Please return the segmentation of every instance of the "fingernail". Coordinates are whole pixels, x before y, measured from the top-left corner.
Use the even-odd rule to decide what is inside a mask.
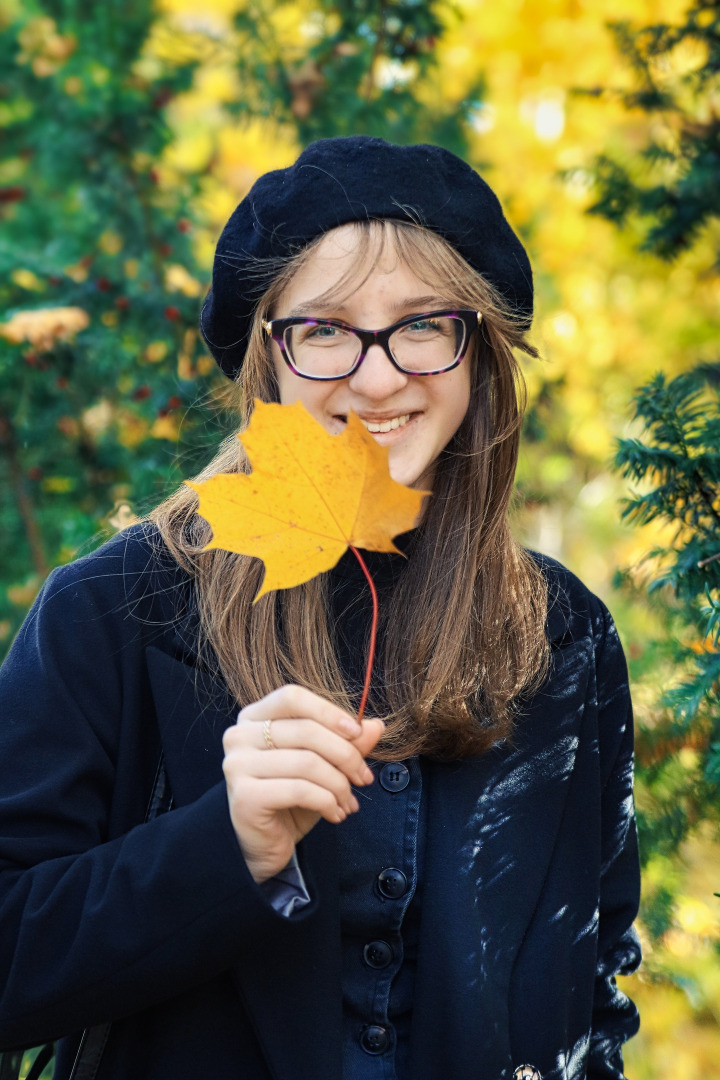
[[[366,766],[363,777],[365,783],[369,784],[373,782],[375,778],[374,774],[370,768]]]
[[[358,722],[349,718],[342,718],[339,723],[339,725],[344,732],[353,737],[359,736],[362,732],[362,727]]]
[[[359,802],[356,797],[352,794],[350,801],[353,813],[359,810],[360,806]]]

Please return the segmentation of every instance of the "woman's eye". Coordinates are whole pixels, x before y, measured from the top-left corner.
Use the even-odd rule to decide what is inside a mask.
[[[409,324],[405,329],[412,333],[420,333],[437,332],[440,328],[438,319],[421,319]]]
[[[337,327],[325,325],[321,325],[306,328],[304,335],[304,340],[308,341],[323,342],[333,341],[343,336],[343,332]]]

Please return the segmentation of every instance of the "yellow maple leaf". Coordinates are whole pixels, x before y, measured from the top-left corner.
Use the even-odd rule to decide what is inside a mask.
[[[186,482],[200,497],[198,512],[210,523],[214,535],[204,550],[217,548],[261,558],[267,571],[255,601],[269,591],[294,587],[333,567],[349,546],[384,552],[398,552],[391,538],[415,526],[426,492],[414,490],[390,478],[387,449],[376,441],[356,415],[350,412],[345,429],[337,436],[330,435],[299,402],[288,406],[257,401],[249,427],[240,437],[253,470],[251,474],[220,474],[200,483]]]

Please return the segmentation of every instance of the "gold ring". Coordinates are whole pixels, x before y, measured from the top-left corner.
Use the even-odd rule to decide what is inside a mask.
[[[271,726],[272,720],[268,719],[264,721],[263,728],[263,732],[266,748],[271,750],[277,748],[272,738],[271,731]]]

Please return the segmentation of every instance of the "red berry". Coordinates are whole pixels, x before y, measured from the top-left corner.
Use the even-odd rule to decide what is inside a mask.
[[[164,243],[159,246],[159,252],[162,257],[169,257],[172,253],[172,246],[166,243]]]
[[[121,310],[126,310],[130,307],[130,302],[128,298],[124,296],[121,296],[116,298],[114,302],[116,307]]]
[[[174,305],[170,305],[165,308],[164,313],[167,319],[173,321],[177,321],[180,317],[181,314],[179,308]]]
[[[159,172],[155,169],[151,169],[148,175],[152,183],[158,183],[159,179]]]
[[[62,376],[57,378],[56,385],[59,389],[63,389],[67,388],[68,384],[68,379]]]
[[[36,466],[31,466],[28,470],[27,474],[29,479],[33,481],[37,481],[43,478],[43,471],[40,467]]]
[[[168,400],[167,405],[168,410],[176,409],[180,407],[182,403],[180,397],[176,395],[172,395]]]
[[[146,385],[142,385],[135,390],[132,396],[134,400],[141,401],[147,399],[151,394],[151,390],[150,386]]]
[[[191,223],[188,219],[182,218],[177,223],[177,228],[179,232],[184,233],[189,233],[191,230]]]
[[[166,408],[160,408],[157,412],[157,416],[160,418],[165,418],[168,414],[168,409]]]
[[[96,285],[99,291],[106,292],[110,290],[111,286],[111,282],[105,277],[101,277],[97,279]]]
[[[7,186],[9,187],[0,188],[0,203],[7,204],[20,201],[24,199],[26,195],[26,189],[20,186]]]
[[[31,367],[37,367],[39,362],[37,353],[33,352],[29,352],[25,354],[24,359],[26,364]]]
[[[55,287],[59,286],[62,282],[62,278],[56,275],[52,275],[48,277],[48,282],[51,286]]]

